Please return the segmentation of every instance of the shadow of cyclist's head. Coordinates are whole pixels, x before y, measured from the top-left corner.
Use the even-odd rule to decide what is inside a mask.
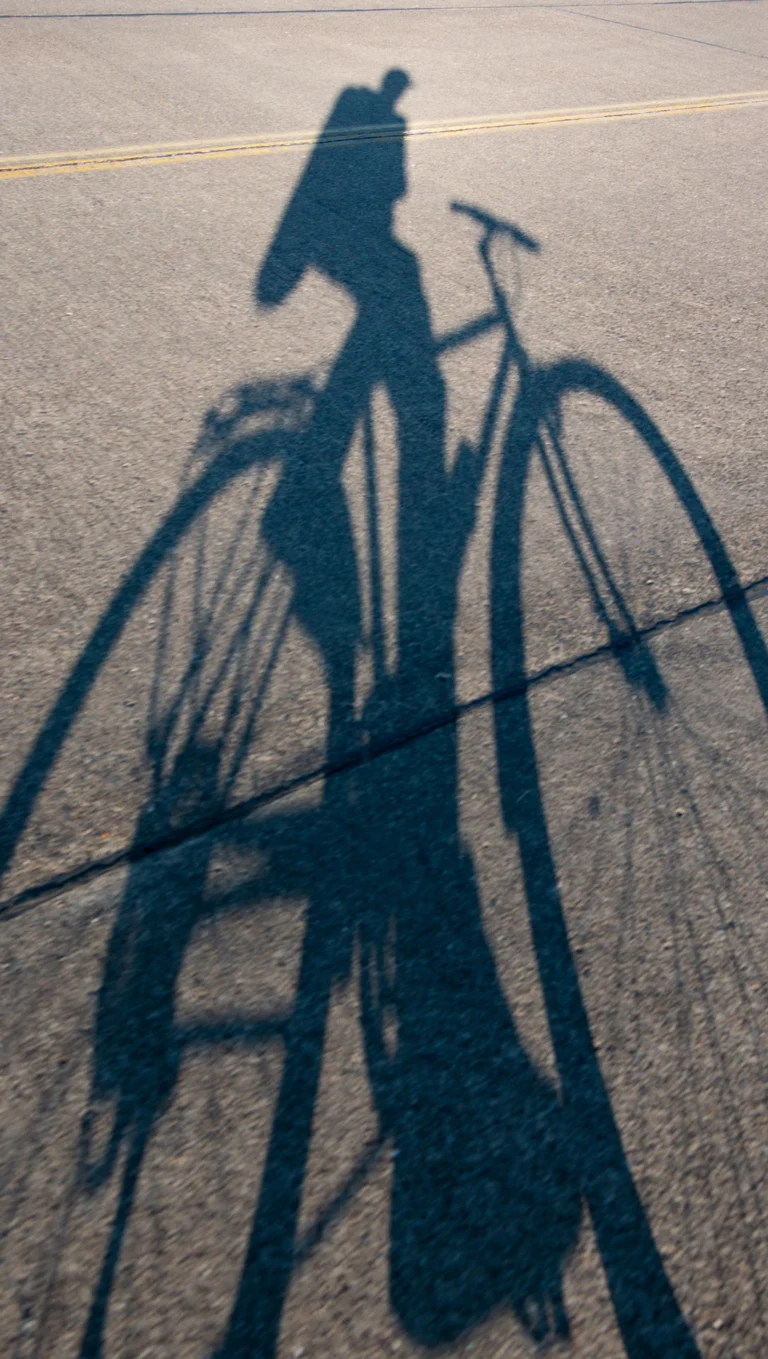
[[[255,282],[256,304],[265,308],[281,304],[295,288],[308,268],[315,268],[359,299],[368,292],[371,273],[376,271],[375,257],[390,247],[394,204],[406,194],[405,149],[406,122],[395,107],[411,82],[405,71],[394,68],[385,74],[378,89],[351,85],[340,93],[309,157]],[[378,272],[389,273],[385,261],[378,266]]]
[[[411,86],[411,81],[407,72],[399,68],[391,68],[382,79],[380,89],[382,98],[393,108],[403,94]]]

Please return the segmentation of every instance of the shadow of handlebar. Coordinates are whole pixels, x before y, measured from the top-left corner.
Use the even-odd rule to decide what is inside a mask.
[[[466,215],[483,227],[488,236],[498,233],[508,234],[521,247],[533,253],[538,253],[541,247],[535,239],[529,236],[513,224],[494,217],[472,205],[457,201],[452,201],[450,210]]]

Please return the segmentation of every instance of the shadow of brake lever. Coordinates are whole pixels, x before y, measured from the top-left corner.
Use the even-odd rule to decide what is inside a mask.
[[[501,219],[496,218],[472,205],[457,201],[453,201],[450,206],[452,211],[466,215],[483,227],[488,234],[501,233],[511,236],[514,241],[523,248],[533,253],[538,253],[541,248],[539,242],[525,233],[513,224]]]

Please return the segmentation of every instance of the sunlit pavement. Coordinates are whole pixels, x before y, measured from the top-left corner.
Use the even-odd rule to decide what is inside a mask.
[[[768,40],[765,0],[241,10],[103,9],[41,0],[4,6],[1,184],[5,244],[1,290],[10,343],[2,388],[2,932],[2,1348],[17,1356],[243,1356],[530,1355],[543,1345],[588,1359],[761,1359],[768,1350],[766,1154],[766,755],[765,164]],[[342,89],[377,86],[390,67],[410,76],[388,134],[324,150],[346,187],[334,207],[313,145]],[[280,289],[281,220],[290,201],[306,265]],[[368,205],[396,202],[393,233]]]

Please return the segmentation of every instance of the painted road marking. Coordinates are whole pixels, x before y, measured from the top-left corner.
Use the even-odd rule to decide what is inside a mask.
[[[161,144],[0,158],[0,179],[6,180],[46,175],[111,170],[133,166],[172,165],[194,161],[275,154],[308,150],[315,145],[319,133],[312,131],[183,143]],[[408,124],[406,135],[409,140],[467,136],[496,132],[510,132],[587,123],[614,122],[684,114],[694,114],[768,105],[768,90],[718,95],[523,113],[493,118],[452,120]],[[393,140],[388,128],[360,127],[328,134],[323,143],[329,148],[361,143]]]

